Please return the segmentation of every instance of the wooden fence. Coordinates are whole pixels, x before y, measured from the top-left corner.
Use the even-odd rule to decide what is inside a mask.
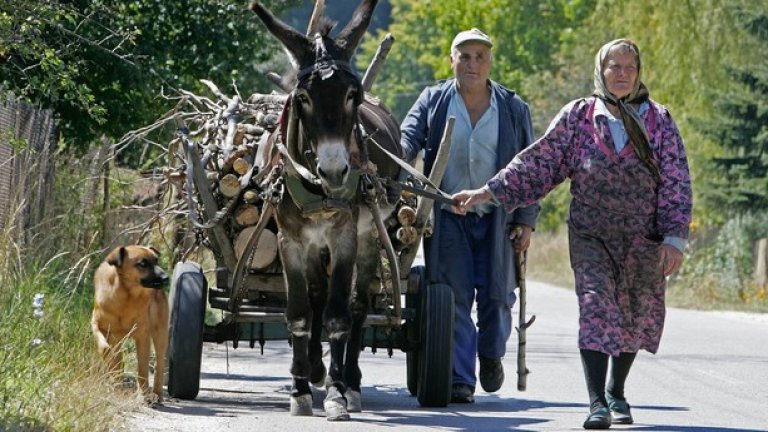
[[[0,98],[0,231],[13,235],[15,240],[24,243],[33,237],[42,222],[47,219],[53,207],[47,203],[52,193],[54,173],[54,159],[58,133],[52,111],[37,109],[20,100],[5,96]]]

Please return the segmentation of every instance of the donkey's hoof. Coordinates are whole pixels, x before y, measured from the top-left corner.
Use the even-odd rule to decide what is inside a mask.
[[[334,400],[325,400],[324,403],[324,408],[328,421],[346,421],[350,419],[350,416],[344,403],[343,400],[341,402]]]
[[[347,408],[348,412],[362,412],[361,392],[353,390],[348,390],[344,393],[347,400]]]
[[[313,416],[312,403],[312,394],[305,394],[298,396],[291,396],[290,401],[290,414],[293,416]]]
[[[347,401],[335,387],[331,386],[327,389],[328,393],[324,401],[324,408],[328,421],[345,421],[351,419],[347,410]]]

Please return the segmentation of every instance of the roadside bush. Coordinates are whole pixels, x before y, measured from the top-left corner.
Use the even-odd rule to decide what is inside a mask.
[[[765,287],[756,286],[753,282],[752,275],[754,263],[754,244],[757,239],[768,236],[768,213],[747,213],[740,215],[732,216],[721,228],[698,232],[694,229],[688,255],[679,275],[678,274],[670,288],[671,297],[680,301],[687,306],[711,309],[725,307],[743,309],[768,310],[768,298]]]

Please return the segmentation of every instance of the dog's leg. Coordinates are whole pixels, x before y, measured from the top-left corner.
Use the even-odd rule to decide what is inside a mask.
[[[110,345],[109,335],[102,332],[95,317],[92,320],[92,331],[96,341],[97,349],[101,357],[107,365],[108,370],[110,377],[116,382],[121,382],[122,378],[122,345],[121,341],[114,341]]]
[[[156,356],[156,360],[153,384],[153,392],[157,397],[157,402],[162,402],[164,378],[164,374],[166,365],[166,356],[168,344],[169,322],[169,313],[168,300],[166,294],[162,291],[157,291],[154,297],[154,301],[150,302],[150,320],[152,340]]]
[[[135,341],[137,358],[137,368],[138,370],[137,379],[138,389],[144,397],[148,394],[148,375],[150,351],[150,340],[149,331],[146,325],[139,327],[133,335]]]

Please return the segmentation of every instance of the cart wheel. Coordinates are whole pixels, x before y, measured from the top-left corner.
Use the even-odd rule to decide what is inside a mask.
[[[408,289],[405,298],[405,304],[406,308],[415,309],[415,318],[409,321],[406,328],[406,336],[409,341],[419,341],[420,320],[421,314],[420,308],[421,304],[421,297],[425,287],[425,266],[417,266],[411,268],[408,281]],[[417,396],[419,373],[419,350],[408,350],[406,354],[407,388],[412,396]]]
[[[443,284],[431,284],[422,292],[421,331],[421,343],[417,398],[422,407],[445,407],[450,401],[451,396],[454,308],[453,294],[450,286]]]
[[[198,264],[193,262],[181,262],[176,264],[173,274],[172,281],[169,347],[168,354],[169,369],[168,380],[168,391],[170,396],[181,399],[191,400],[195,398],[199,392],[204,321],[207,291],[207,282]]]

